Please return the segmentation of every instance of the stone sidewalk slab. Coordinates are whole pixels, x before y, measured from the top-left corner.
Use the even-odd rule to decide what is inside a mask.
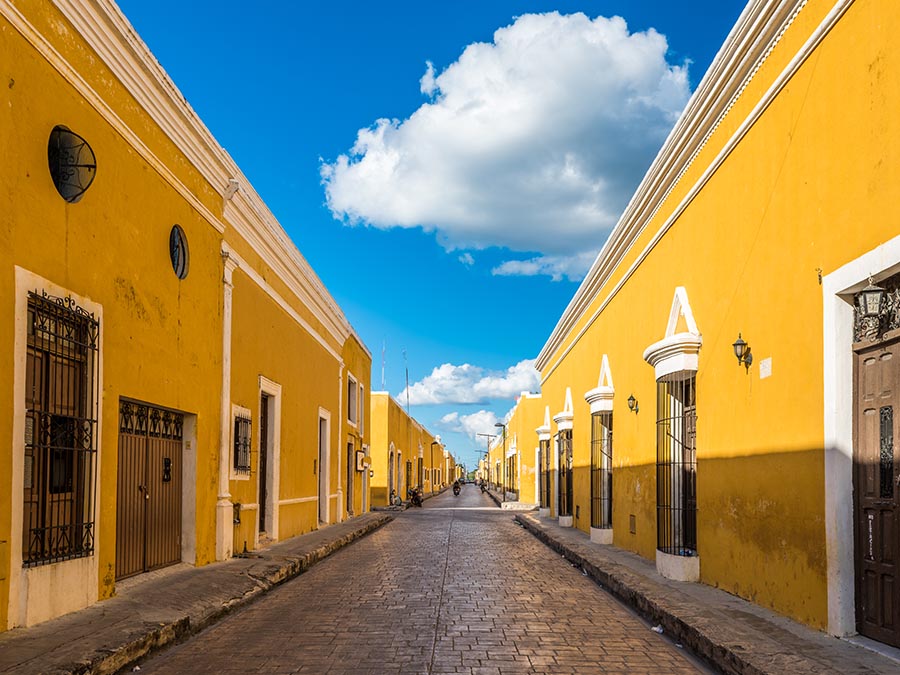
[[[281,583],[302,573],[334,552],[391,521],[394,517],[385,513],[368,513],[347,521],[277,543],[249,555],[199,567],[183,564],[131,578],[117,584],[117,597],[96,604],[91,607],[30,628],[19,628],[0,634],[0,673],[103,675],[116,672],[132,664],[153,650],[179,641],[198,632],[238,608],[251,602]]]
[[[555,520],[540,517],[536,514],[516,514],[515,520],[599,584],[664,631],[668,635],[724,673],[745,675],[781,674],[800,675],[867,675],[900,673],[900,662],[851,643],[814,630],[721,590],[706,585],[671,581],[657,574],[654,564],[637,555],[615,547],[592,544],[588,536],[576,529],[560,527]]]

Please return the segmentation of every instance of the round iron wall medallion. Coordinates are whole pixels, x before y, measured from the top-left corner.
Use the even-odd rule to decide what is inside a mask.
[[[186,235],[180,226],[176,224],[171,229],[169,241],[169,246],[170,258],[174,272],[179,279],[183,279],[187,276],[189,269],[189,255]]]
[[[85,139],[62,125],[56,125],[51,132],[48,144],[48,160],[50,172],[55,188],[65,201],[71,203],[77,203],[90,186],[96,175],[96,158],[91,148]]]

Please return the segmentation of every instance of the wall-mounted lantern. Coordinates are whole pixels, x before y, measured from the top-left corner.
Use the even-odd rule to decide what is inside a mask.
[[[637,399],[631,394],[627,400],[628,410],[636,414],[639,412],[639,404]]]
[[[65,201],[71,203],[77,203],[90,186],[96,175],[96,158],[87,141],[64,126],[56,125],[51,132],[48,144],[48,158],[49,168],[55,188]]]
[[[739,365],[744,365],[748,370],[753,360],[749,345],[742,339],[740,331],[738,338],[733,344],[734,353],[738,361]]]
[[[885,293],[885,289],[874,284],[873,277],[868,278],[869,285],[860,292],[856,296],[858,310],[861,317],[866,318],[879,316],[881,312]]]

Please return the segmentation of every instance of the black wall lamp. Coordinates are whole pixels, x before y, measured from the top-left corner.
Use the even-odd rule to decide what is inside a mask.
[[[734,353],[740,365],[744,365],[747,370],[752,363],[753,359],[749,345],[742,339],[740,331],[738,338],[733,344]]]
[[[636,398],[631,394],[627,400],[628,409],[632,412],[636,414],[639,412],[639,404]]]

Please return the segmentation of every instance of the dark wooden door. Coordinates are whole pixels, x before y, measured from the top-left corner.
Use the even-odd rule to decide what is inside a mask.
[[[177,413],[123,400],[120,404],[120,426],[118,456],[116,544],[116,578],[121,579],[140,573],[179,562],[181,558],[182,444],[183,416]]]
[[[258,500],[259,522],[259,529],[260,533],[266,533],[266,506],[268,495],[268,486],[267,482],[268,466],[268,396],[262,395],[260,401],[260,443],[258,476],[259,490]]]
[[[900,357],[897,341],[858,350],[855,357],[854,410],[854,493],[857,630],[863,635],[900,647],[900,583],[898,579],[898,544],[900,537],[898,502],[897,409]]]

